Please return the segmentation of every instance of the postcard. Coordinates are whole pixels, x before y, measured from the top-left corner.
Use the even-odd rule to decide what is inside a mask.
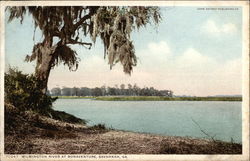
[[[1,161],[49,160],[194,160],[249,160],[249,1],[42,1],[1,1],[1,60],[1,100]]]

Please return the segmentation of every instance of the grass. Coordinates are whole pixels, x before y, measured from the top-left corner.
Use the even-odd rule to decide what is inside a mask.
[[[52,111],[50,113],[53,119],[62,121],[75,124],[86,124],[87,122],[86,120],[78,118],[73,115],[67,113],[63,111],[50,110]]]
[[[171,143],[167,140],[163,140],[161,144],[160,152],[158,153],[163,154],[242,154],[242,146],[241,144],[230,142],[232,143],[220,141],[211,141],[208,143],[206,145],[197,143],[195,145],[193,142],[181,141],[175,144],[169,144]]]
[[[101,96],[97,97],[93,96],[58,96],[59,99],[90,99],[106,101],[242,101],[242,97],[173,97],[155,96]]]
[[[171,97],[153,96],[114,96],[106,96],[102,97],[96,97],[95,100],[110,101],[242,101],[242,98],[240,97]]]
[[[96,97],[93,96],[52,96],[53,98],[58,97],[58,99],[92,99]]]

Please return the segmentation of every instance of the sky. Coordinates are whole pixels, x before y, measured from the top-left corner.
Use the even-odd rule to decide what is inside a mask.
[[[90,51],[80,46],[73,46],[81,60],[77,72],[70,72],[67,66],[60,65],[51,70],[48,85],[49,89],[56,87],[99,87],[103,85],[110,86],[125,84],[136,84],[141,87],[153,87],[160,89],[172,90],[175,95],[208,96],[217,95],[232,95],[241,94],[242,70],[242,11],[240,7],[233,10],[202,10],[197,7],[189,7],[176,6],[172,7],[161,7],[162,20],[158,26],[152,25],[136,30],[132,33],[131,38],[135,46],[135,51],[138,58],[138,64],[133,70],[131,76],[123,73],[122,65],[118,64],[111,70],[103,55],[103,45],[99,39]],[[24,62],[25,56],[31,53],[34,44],[42,40],[39,28],[34,32],[34,25],[31,17],[27,16],[24,20],[22,25],[17,19],[8,24],[5,19],[5,62],[6,70],[9,65],[17,67],[25,73],[32,73],[35,69],[35,62],[31,63]]]

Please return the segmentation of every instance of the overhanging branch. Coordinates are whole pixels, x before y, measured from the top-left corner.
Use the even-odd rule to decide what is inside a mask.
[[[75,24],[74,25],[74,30],[75,30],[87,20],[87,19],[91,18],[92,15],[88,14],[89,15],[86,15],[82,18]]]
[[[77,44],[85,46],[89,46],[88,49],[91,49],[92,45],[92,43],[82,42],[71,39],[68,41],[68,44]]]
[[[100,7],[96,6],[94,7],[93,5],[90,9],[89,7],[89,14],[88,14],[84,16],[75,24],[74,23],[74,28],[75,30],[88,19],[92,18],[90,17],[92,16],[96,13],[94,12]]]

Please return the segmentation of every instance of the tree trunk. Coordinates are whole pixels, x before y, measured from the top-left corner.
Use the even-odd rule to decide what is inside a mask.
[[[51,68],[51,67],[53,60],[53,51],[51,46],[52,42],[51,39],[47,40],[44,41],[43,45],[40,50],[41,54],[40,54],[42,58],[41,57],[40,62],[37,62],[35,74],[38,79],[39,87],[45,95],[46,91],[47,93],[47,88],[48,80]]]

